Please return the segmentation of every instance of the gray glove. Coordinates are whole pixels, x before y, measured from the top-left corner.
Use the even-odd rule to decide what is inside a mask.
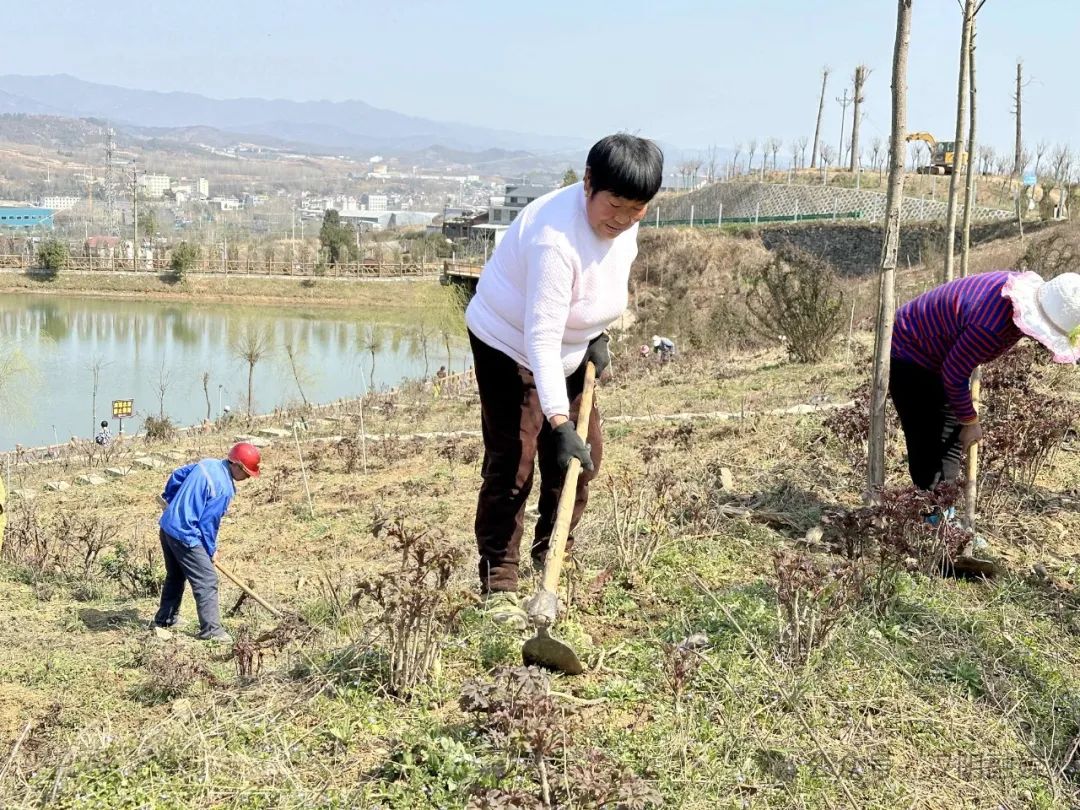
[[[568,421],[561,424],[553,429],[556,451],[557,464],[564,469],[568,467],[571,460],[577,458],[585,470],[592,471],[594,467],[591,457],[589,446],[577,435],[574,422]]]

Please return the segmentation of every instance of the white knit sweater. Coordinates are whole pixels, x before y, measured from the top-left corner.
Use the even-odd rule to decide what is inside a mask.
[[[484,343],[500,351],[532,371],[544,416],[570,413],[565,380],[581,363],[589,341],[601,333],[624,312],[628,301],[629,270],[637,252],[637,224],[612,240],[599,237],[588,224],[583,183],[578,183],[540,197],[521,211],[506,233],[481,273],[476,294],[466,310],[466,326]]]

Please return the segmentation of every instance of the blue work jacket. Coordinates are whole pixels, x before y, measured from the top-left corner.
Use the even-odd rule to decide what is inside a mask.
[[[230,473],[227,459],[205,459],[199,462],[187,465],[174,471],[167,482],[161,496],[167,504],[159,523],[162,530],[181,543],[191,547],[201,544],[211,557],[215,553],[220,522],[236,492],[235,483]]]

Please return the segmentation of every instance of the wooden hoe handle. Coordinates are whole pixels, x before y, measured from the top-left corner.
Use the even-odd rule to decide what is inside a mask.
[[[573,458],[568,465],[558,504],[555,525],[545,564],[542,582],[542,589],[551,593],[556,591],[559,583],[576,495],[577,482],[581,471],[581,463],[577,458]],[[586,367],[584,382],[578,413],[576,432],[585,443],[588,433],[590,416],[592,408],[595,382],[595,365],[590,361]]]

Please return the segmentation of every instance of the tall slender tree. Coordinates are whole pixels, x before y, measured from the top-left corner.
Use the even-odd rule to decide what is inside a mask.
[[[975,184],[976,170],[973,156],[976,150],[976,119],[977,115],[975,69],[975,43],[976,37],[975,22],[973,18],[968,39],[969,103],[969,124],[968,128],[969,158],[967,164],[961,254],[961,276],[968,276],[970,267],[970,231],[973,208],[975,204]],[[974,444],[968,450],[968,455],[965,480],[965,516],[968,530],[975,531],[978,466],[978,444]],[[973,402],[977,408],[981,387],[981,371],[976,367],[971,378],[971,391]]]
[[[1014,100],[1015,130],[1015,139],[1013,169],[1013,174],[1016,191],[1016,212],[1017,224],[1021,241],[1024,237],[1022,201],[1023,197],[1022,175],[1023,167],[1022,113],[1023,67],[1022,61],[1018,59],[1016,67],[1016,86]]]
[[[963,159],[966,154],[965,144],[966,110],[969,77],[968,62],[971,29],[976,11],[976,0],[964,0],[956,115],[953,158],[951,169],[947,207],[946,246],[942,280],[946,282],[954,278],[955,248],[958,186],[960,172],[963,166]]]
[[[891,341],[895,310],[895,270],[897,262],[904,183],[904,153],[907,111],[907,68],[913,0],[897,0],[897,17],[892,69],[892,114],[889,159],[890,164],[885,217],[885,236],[881,255],[878,304],[871,397],[870,430],[867,475],[867,496],[884,484],[885,468],[884,460],[886,405],[890,367]]]
[[[968,98],[969,102],[968,143],[969,156],[966,167],[965,182],[964,209],[962,223],[961,260],[960,277],[969,275],[970,257],[970,234],[973,211],[976,202],[975,195],[976,165],[973,157],[977,149],[976,138],[976,96],[975,73],[975,20],[972,18],[968,41],[967,63],[968,67]]]
[[[822,80],[820,97],[815,130],[811,154],[810,168],[815,168],[819,151],[820,133],[824,107],[826,90],[828,79],[830,73],[830,69],[827,65],[822,68]]]
[[[865,65],[858,65],[853,76],[854,97],[853,104],[853,118],[851,140],[850,170],[853,174],[859,169],[860,153],[859,143],[861,111],[861,104],[865,100],[863,91],[865,83],[871,70]]]

